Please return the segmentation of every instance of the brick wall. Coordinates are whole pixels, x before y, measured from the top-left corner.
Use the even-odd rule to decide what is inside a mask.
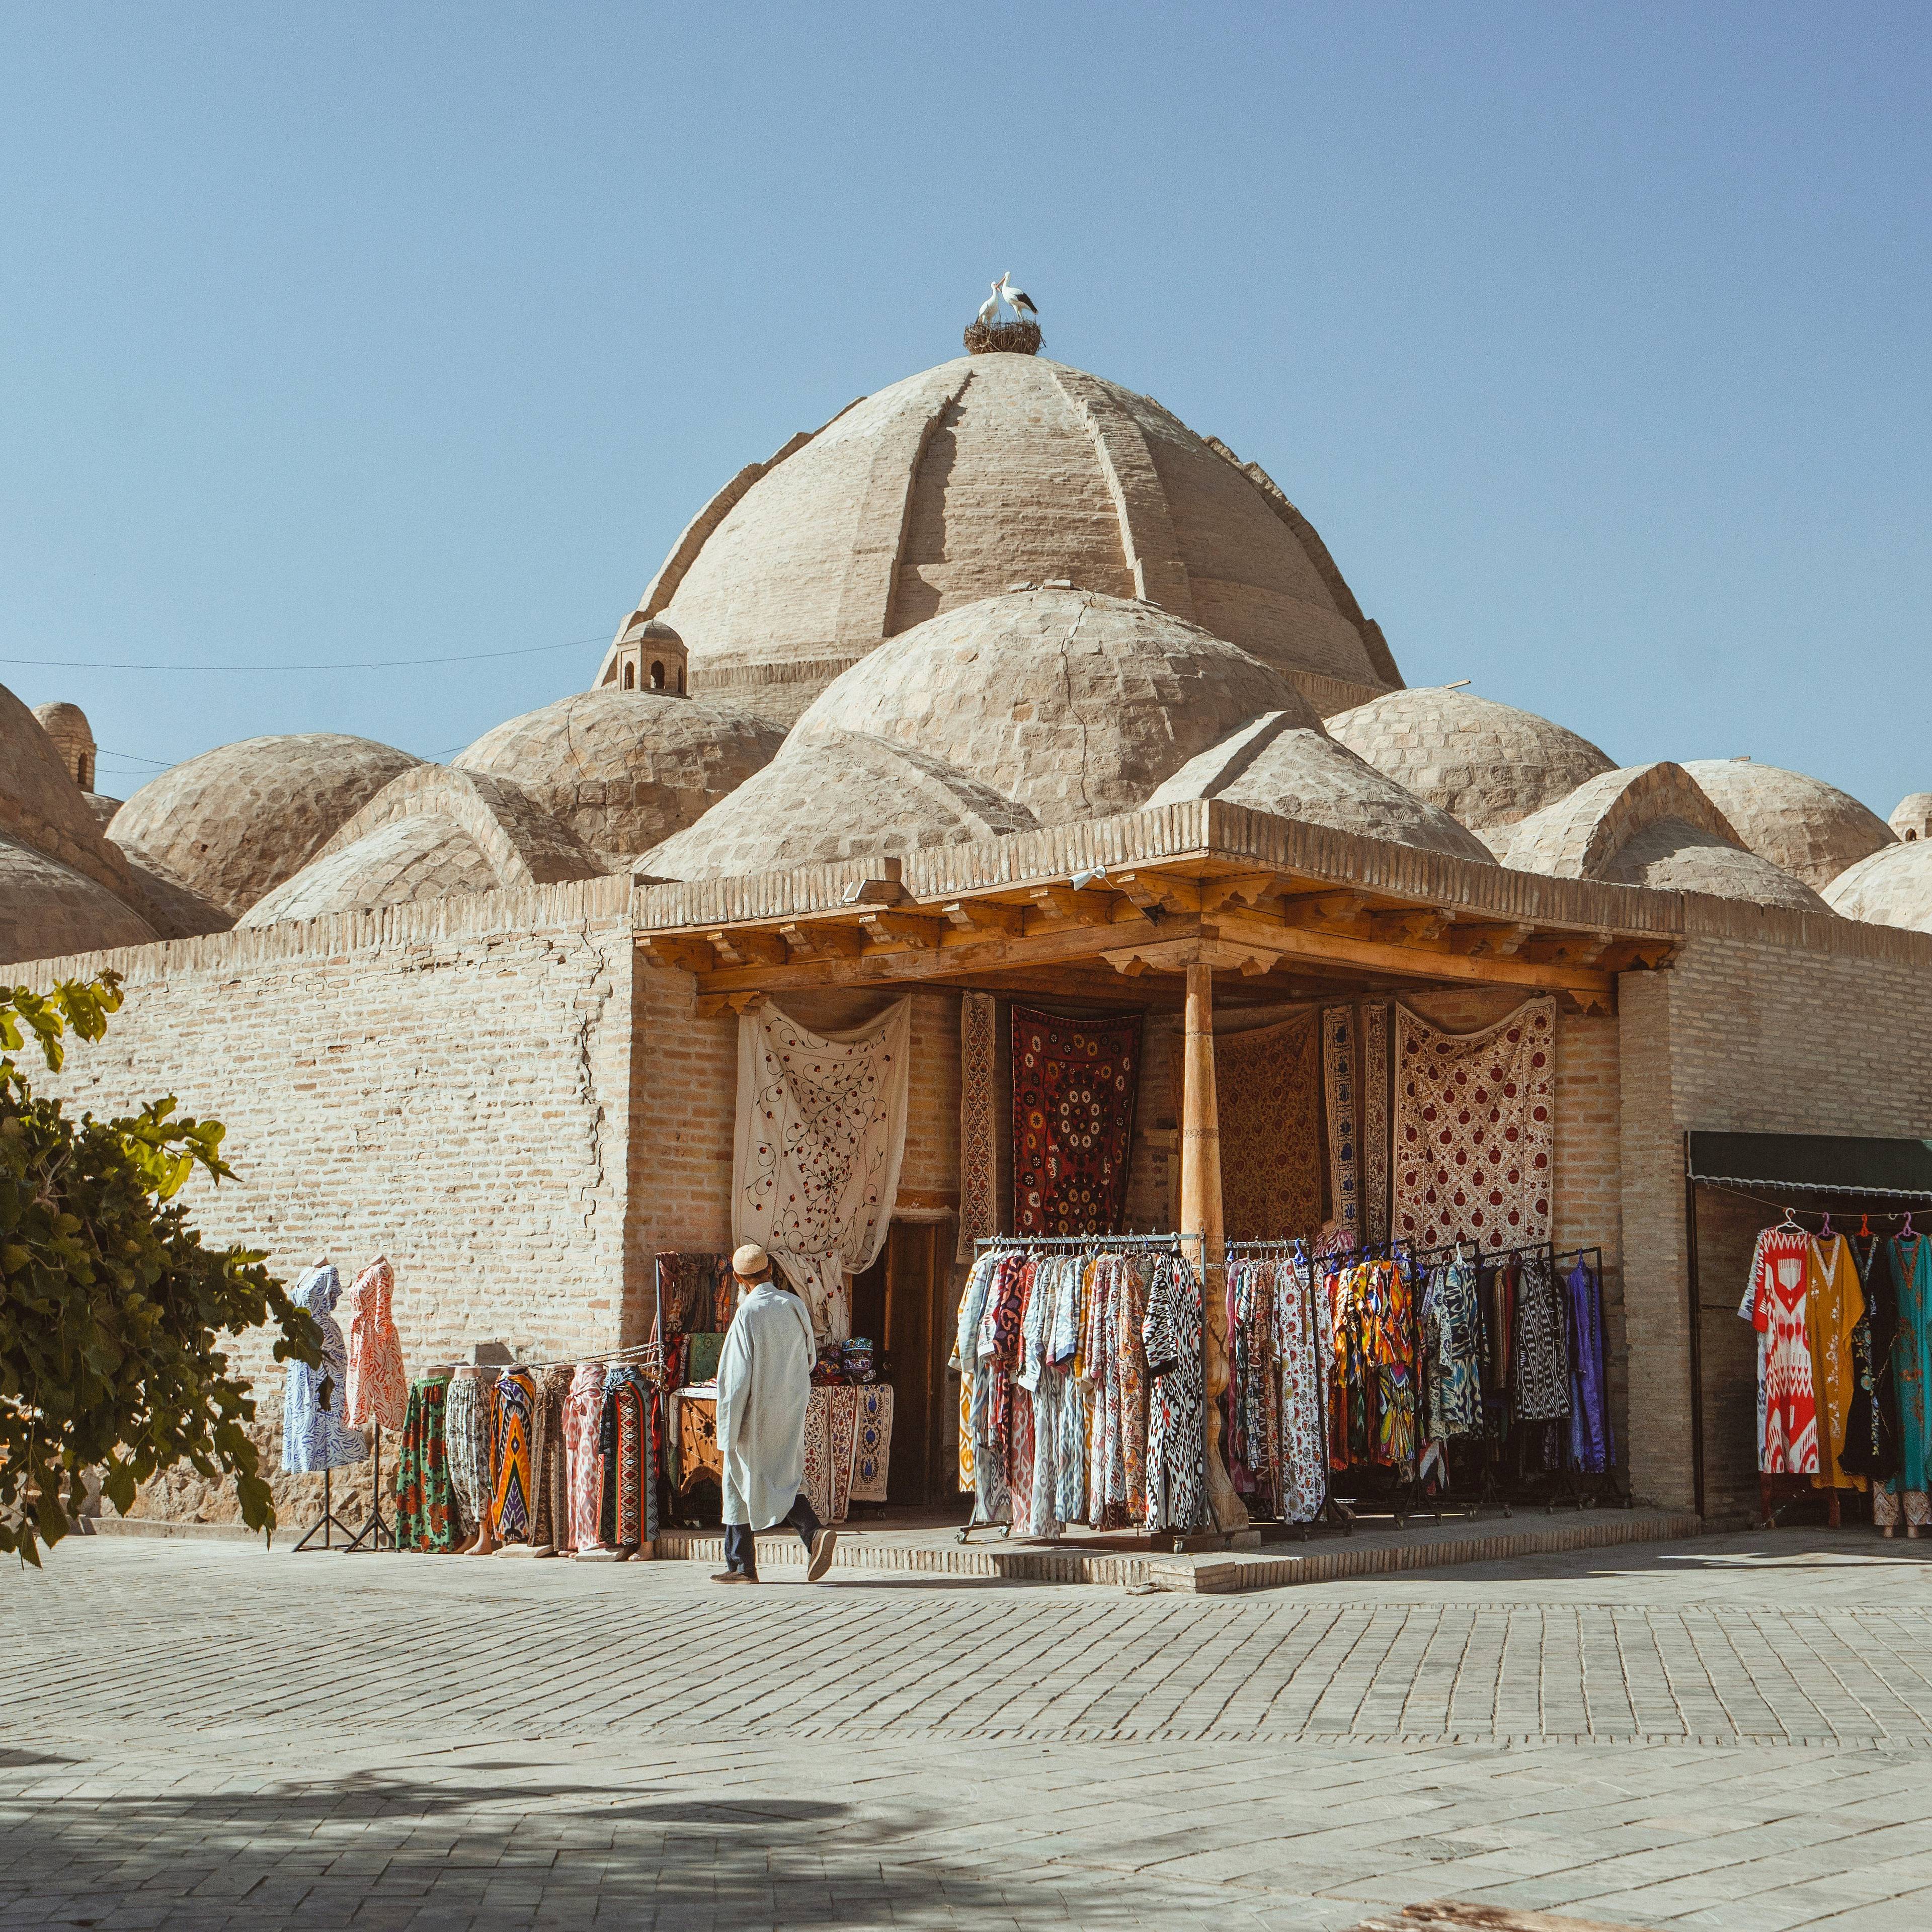
[[[1667,973],[1625,975],[1619,984],[1622,1053],[1624,1197],[1633,1360],[1640,1371],[1633,1397],[1639,1493],[1680,1505],[1692,1498],[1689,1299],[1682,1137],[1686,1130],[1932,1136],[1932,947],[1918,934],[1812,918],[1801,933],[1754,937],[1740,909],[1710,908]],[[1707,1511],[1722,1514],[1746,1507],[1754,1488],[1755,1355],[1750,1335],[1735,1315],[1753,1238],[1776,1210],[1700,1190],[1696,1295],[1702,1370]]]
[[[184,1113],[221,1118],[236,1183],[190,1182],[184,1196],[206,1238],[266,1250],[271,1268],[288,1280],[326,1254],[348,1280],[380,1250],[396,1268],[394,1314],[408,1364],[468,1357],[477,1342],[502,1341],[518,1354],[546,1360],[613,1346],[625,1297],[625,1221],[632,1028],[632,956],[622,883],[595,881],[529,893],[464,898],[7,969],[8,979],[40,986],[113,964],[125,976],[125,1003],[100,1044],[73,1046],[62,1074],[34,1073],[37,1089],[98,1114],[128,1112],[144,1098],[175,1093]],[[266,1416],[276,1412],[279,1373],[260,1330],[238,1344],[238,1361],[258,1379]],[[197,1487],[178,1512],[217,1519],[229,1513],[226,1499]]]

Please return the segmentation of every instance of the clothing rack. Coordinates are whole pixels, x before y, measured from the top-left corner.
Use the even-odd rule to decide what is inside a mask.
[[[294,1553],[299,1553],[307,1548],[319,1531],[323,1537],[322,1550],[332,1549],[332,1529],[340,1529],[346,1539],[352,1539],[357,1534],[333,1512],[331,1491],[331,1470],[325,1467],[322,1512],[316,1521],[310,1526],[294,1546]]]
[[[1058,1247],[1114,1250],[1134,1247],[1172,1249],[1189,1241],[1201,1242],[1205,1238],[1199,1233],[1058,1236],[1002,1234],[975,1238],[975,1250],[992,1247],[1012,1248]]]
[[[382,1513],[381,1445],[382,1430],[380,1422],[372,1420],[373,1444],[372,1485],[370,1514],[368,1520],[349,1544],[344,1553],[352,1553],[366,1549],[374,1552],[386,1547],[394,1551],[398,1546],[395,1531]]]

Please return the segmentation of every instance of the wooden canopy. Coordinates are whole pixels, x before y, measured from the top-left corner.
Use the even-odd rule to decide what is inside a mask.
[[[1146,1009],[1184,1006],[1180,1228],[1198,1238],[1203,1280],[1207,1490],[1215,1526],[1231,1533],[1247,1521],[1222,1456],[1218,1396],[1227,1387],[1223,1230],[1212,1012],[1214,999],[1246,1004],[1472,984],[1555,993],[1574,1011],[1609,1012],[1618,973],[1664,965],[1682,941],[1683,902],[1676,895],[1516,872],[1204,800],[1076,826],[739,880],[639,883],[638,941],[649,962],[694,975],[700,1012],[741,1010],[770,994],[818,986],[946,985]]]

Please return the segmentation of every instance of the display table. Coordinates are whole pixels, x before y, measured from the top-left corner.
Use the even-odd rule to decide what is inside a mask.
[[[852,1501],[883,1502],[886,1500],[892,1412],[892,1390],[890,1384],[814,1384],[807,1409],[804,1490],[822,1522],[844,1521]],[[722,1459],[716,1436],[716,1388],[713,1383],[681,1387],[670,1397],[668,1468],[675,1494],[682,1498],[704,1480],[722,1486]]]

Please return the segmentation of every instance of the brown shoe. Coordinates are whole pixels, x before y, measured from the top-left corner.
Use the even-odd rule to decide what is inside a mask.
[[[755,1577],[739,1571],[728,1570],[724,1572],[714,1574],[710,1580],[715,1583],[734,1585],[755,1583],[758,1580]]]
[[[814,1582],[820,1580],[832,1566],[838,1538],[837,1531],[830,1528],[821,1528],[813,1539],[807,1574],[807,1581]]]

